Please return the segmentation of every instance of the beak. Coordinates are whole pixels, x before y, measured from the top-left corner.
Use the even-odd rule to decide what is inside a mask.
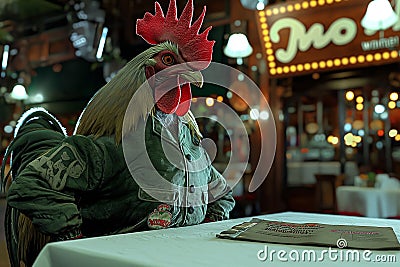
[[[190,71],[186,71],[185,73],[180,74],[181,78],[182,78],[186,81],[195,85],[196,87],[197,85],[200,89],[203,85],[203,77],[200,71],[193,71],[195,72]]]

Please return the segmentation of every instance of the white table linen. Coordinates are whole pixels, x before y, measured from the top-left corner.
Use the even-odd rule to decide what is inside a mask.
[[[355,212],[367,217],[378,218],[385,218],[397,216],[400,216],[400,189],[396,188],[391,189],[350,186],[340,186],[336,189],[337,207],[339,212]]]
[[[326,255],[319,261],[302,260],[295,262],[289,259],[285,262],[278,259],[275,253],[275,258],[268,257],[264,262],[257,255],[263,257],[262,251],[267,247],[269,253],[273,250],[278,251],[282,250],[288,253],[295,250],[301,253],[305,250],[313,250],[317,253],[321,253],[327,247],[319,247],[251,242],[216,238],[216,234],[244,221],[249,221],[250,218],[238,219],[186,227],[157,230],[110,236],[60,242],[49,244],[42,250],[33,267],[49,267],[84,266],[105,267],[116,266],[121,267],[132,266],[226,266],[323,266],[367,266],[396,266],[400,260],[400,251],[372,251],[370,258],[375,259],[379,257],[391,258],[391,262],[396,259],[397,263],[387,263],[367,262],[362,259],[359,261],[345,262],[339,259],[333,260]],[[394,230],[396,236],[400,241],[400,220],[376,219],[358,217],[291,212],[285,212],[256,217],[264,219],[301,223],[310,222],[332,224],[380,226],[391,226]],[[343,249],[342,254],[348,249]]]
[[[315,161],[311,162],[287,162],[287,186],[301,186],[308,185],[316,183],[315,174],[328,174],[341,175],[340,162],[336,161],[324,162]],[[344,184],[354,184],[354,177],[359,173],[358,168],[355,162],[346,162],[345,167],[345,177]]]

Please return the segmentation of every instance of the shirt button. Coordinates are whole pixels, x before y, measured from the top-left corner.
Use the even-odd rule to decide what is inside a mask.
[[[191,154],[186,154],[185,156],[188,161],[191,161],[192,159],[192,158]]]
[[[190,193],[194,193],[195,191],[195,186],[194,185],[190,185],[189,187],[189,191]]]
[[[194,212],[194,209],[191,205],[188,209],[188,213],[191,214]]]

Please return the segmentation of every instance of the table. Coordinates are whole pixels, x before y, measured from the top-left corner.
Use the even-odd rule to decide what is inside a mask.
[[[321,266],[321,262],[306,261],[298,262],[289,261],[285,262],[281,261],[276,258],[268,258],[264,261],[259,260],[257,254],[261,251],[282,250],[289,252],[296,249],[300,253],[304,250],[314,250],[318,253],[327,248],[306,246],[275,244],[230,240],[216,238],[216,234],[244,221],[248,221],[250,218],[237,219],[186,227],[141,232],[110,236],[68,241],[53,243],[46,245],[35,262],[34,267],[47,267],[52,266],[63,267],[72,266],[76,267],[81,266],[109,267],[114,266],[122,267],[143,266],[235,266]],[[334,224],[385,226],[391,226],[400,241],[400,220],[382,219],[375,219],[359,217],[319,214],[292,212],[284,212],[256,217],[265,219],[301,223],[312,222]],[[338,260],[334,261],[325,256],[323,261],[329,266],[396,266],[396,264],[390,263],[380,264],[376,262],[345,262]],[[390,259],[400,262],[400,251],[373,251],[371,257],[396,257]]]
[[[400,215],[400,189],[388,189],[364,187],[350,186],[340,186],[336,188],[337,206],[338,212],[354,212],[367,217],[382,218],[394,217]]]

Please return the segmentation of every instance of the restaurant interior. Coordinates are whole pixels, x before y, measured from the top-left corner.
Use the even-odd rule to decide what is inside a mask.
[[[236,203],[230,218],[240,218],[288,211],[390,219],[400,219],[400,0],[374,0],[370,2],[387,2],[390,9],[371,14],[367,1],[323,0],[298,1],[270,0],[194,0],[194,17],[199,16],[204,5],[208,7],[202,28],[212,26],[208,39],[216,41],[213,50],[213,61],[237,70],[239,74],[227,88],[206,83],[202,88],[193,87],[193,110],[204,137],[212,140],[217,150],[213,163],[217,169],[231,176],[225,178],[235,180],[233,191]],[[1,61],[0,94],[0,121],[1,159],[12,140],[16,123],[23,112],[32,107],[44,107],[57,117],[66,129],[68,134],[72,136],[80,114],[96,91],[113,78],[128,61],[150,46],[135,34],[136,20],[154,9],[154,1],[134,0],[1,0],[0,5],[0,57]],[[236,114],[246,133],[245,167],[227,172],[232,154],[243,149],[242,142],[231,138],[236,126],[226,114],[207,112],[220,102]],[[6,193],[1,192],[0,266],[8,266],[6,254],[3,225]],[[254,188],[254,176],[260,177],[259,169],[264,168],[262,181]],[[252,98],[252,84],[257,87],[262,97],[257,99]],[[177,0],[178,15],[188,1]],[[167,9],[169,1],[159,0],[161,7]],[[266,159],[263,153],[274,154]]]

